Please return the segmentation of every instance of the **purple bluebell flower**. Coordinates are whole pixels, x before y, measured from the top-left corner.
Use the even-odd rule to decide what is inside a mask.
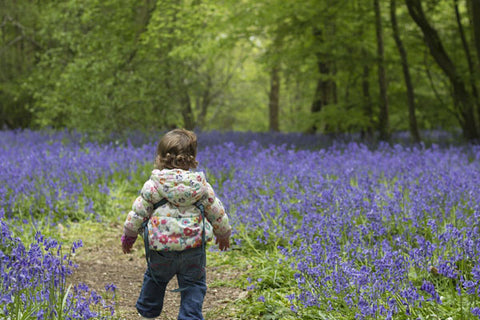
[[[440,303],[441,283],[455,279],[462,294],[477,295],[480,278],[480,236],[479,232],[480,202],[480,146],[410,146],[382,143],[374,147],[356,141],[354,135],[336,140],[317,135],[254,133],[199,133],[199,170],[206,171],[235,226],[242,226],[252,237],[253,245],[263,248],[277,248],[284,257],[280,260],[281,268],[293,268],[298,293],[289,297],[292,308],[314,307],[333,310],[339,300],[347,304],[359,320],[374,314],[395,319],[403,305],[411,313],[425,306]],[[59,244],[43,238],[37,242],[50,248],[50,254],[40,258],[33,258],[37,250],[18,246],[3,220],[3,216],[13,217],[27,198],[39,206],[28,204],[24,210],[33,217],[50,217],[46,223],[55,224],[70,213],[85,210],[91,219],[101,219],[102,195],[108,196],[111,184],[118,172],[133,180],[136,170],[152,160],[156,142],[139,134],[124,143],[97,143],[66,132],[49,135],[36,132],[0,132],[0,140],[18,151],[0,153],[0,223],[0,249],[3,254],[1,260],[8,264],[11,252],[32,256],[31,261],[42,261],[41,267],[58,268],[59,275],[69,274],[55,259]],[[93,302],[98,296],[92,295],[75,305],[88,315],[87,301]],[[18,272],[18,281],[27,283],[30,273],[38,272],[34,267],[27,272]],[[19,157],[29,160],[22,170],[12,170]],[[234,234],[233,242],[240,246],[245,244]],[[12,273],[5,282],[13,288]],[[250,279],[249,286],[259,285]],[[434,138],[444,134],[436,131]],[[75,243],[71,251],[79,249]],[[48,278],[59,284],[61,280]],[[25,217],[17,217],[19,223]]]
[[[112,304],[107,303],[102,297],[93,290],[89,290],[86,285],[79,285],[71,292],[65,292],[66,279],[72,272],[68,259],[68,255],[61,255],[61,244],[54,239],[46,238],[38,232],[35,236],[34,242],[27,247],[18,239],[13,238],[11,233],[5,223],[4,228],[4,234],[9,237],[1,242],[0,248],[8,242],[9,246],[0,251],[0,286],[3,290],[0,294],[0,302],[3,307],[3,315],[7,315],[15,308],[32,308],[34,303],[44,307],[36,311],[36,319],[45,319],[57,316],[60,310],[57,309],[59,305],[65,308],[62,312],[66,319],[89,319],[98,317],[100,313],[92,311],[92,307],[99,305],[112,309]],[[73,248],[78,248],[81,242],[74,242]],[[64,304],[57,304],[54,300],[63,300]],[[113,290],[114,286],[110,284],[109,289]],[[5,251],[8,247],[9,251]]]
[[[474,307],[472,308],[471,309],[471,313],[476,316],[480,318],[480,308],[478,307]]]
[[[438,302],[436,303],[441,303],[440,296],[436,290],[435,286],[430,282],[426,280],[424,280],[420,289],[421,290],[429,294],[430,294],[434,301]]]

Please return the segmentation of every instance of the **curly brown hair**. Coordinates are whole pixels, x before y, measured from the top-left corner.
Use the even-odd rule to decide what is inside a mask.
[[[197,138],[195,133],[191,131],[183,129],[174,129],[174,130],[167,132],[161,139],[158,144],[155,161],[155,168],[160,170],[165,169],[173,169],[180,168],[178,169],[188,170],[192,168],[196,168],[198,164],[196,160],[197,150]]]

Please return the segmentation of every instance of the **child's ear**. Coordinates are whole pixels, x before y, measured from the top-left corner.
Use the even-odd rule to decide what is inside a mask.
[[[160,169],[161,163],[161,156],[159,155],[158,154],[155,158],[154,165],[156,169]]]

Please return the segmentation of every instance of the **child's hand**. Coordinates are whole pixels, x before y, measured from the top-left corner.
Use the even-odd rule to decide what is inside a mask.
[[[230,244],[229,237],[221,238],[217,237],[216,240],[216,244],[218,244],[220,250],[222,251],[226,251],[230,246]]]
[[[126,236],[125,234],[121,236],[122,249],[125,254],[132,252],[131,251],[131,249],[137,238],[137,236],[131,237],[133,236]]]

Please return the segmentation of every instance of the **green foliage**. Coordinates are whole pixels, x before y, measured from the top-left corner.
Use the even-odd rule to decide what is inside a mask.
[[[36,102],[31,110],[37,115],[37,120],[40,126],[67,127],[85,130],[94,128],[102,130],[121,130],[133,123],[141,122],[143,117],[148,111],[143,103],[132,108],[140,94],[141,80],[129,69],[129,63],[135,49],[136,35],[135,30],[139,28],[135,23],[134,1],[127,2],[109,1],[77,1],[73,0],[61,3],[50,3],[42,8],[44,21],[39,33],[43,36],[42,40],[48,47],[40,56],[40,60],[35,71],[30,77],[25,87],[31,92]]]
[[[324,107],[320,112],[312,114],[309,118],[308,121],[320,128],[325,132],[356,132],[360,130],[366,130],[367,128],[368,119],[361,109],[354,106],[348,106],[331,104]]]
[[[84,131],[110,131],[163,129],[178,126],[203,129],[268,131],[268,107],[269,73],[272,68],[280,69],[280,130],[285,131],[305,131],[314,124],[326,132],[360,131],[371,128],[377,121],[379,95],[376,65],[376,50],[373,6],[371,2],[308,0],[299,2],[275,0],[252,1],[168,0],[119,1],[110,0],[20,1],[0,3],[0,127],[26,127],[73,128]],[[406,48],[416,96],[417,118],[420,129],[459,127],[450,84],[431,56],[405,5],[398,3],[397,8],[398,23],[402,26],[400,35]],[[447,51],[471,93],[479,84],[479,74],[470,72],[451,2],[426,1],[422,4],[430,22],[438,31]],[[394,130],[406,130],[408,126],[405,87],[398,51],[393,40],[388,12],[389,0],[381,0],[389,101],[390,127]],[[335,99],[324,104],[321,114],[311,116],[311,110],[318,83],[325,75],[319,72],[319,63],[327,63],[331,69],[326,79],[336,85]],[[465,2],[459,2],[460,20],[466,33],[473,65],[479,66],[472,41],[472,23]],[[364,87],[369,86],[367,97]]]

